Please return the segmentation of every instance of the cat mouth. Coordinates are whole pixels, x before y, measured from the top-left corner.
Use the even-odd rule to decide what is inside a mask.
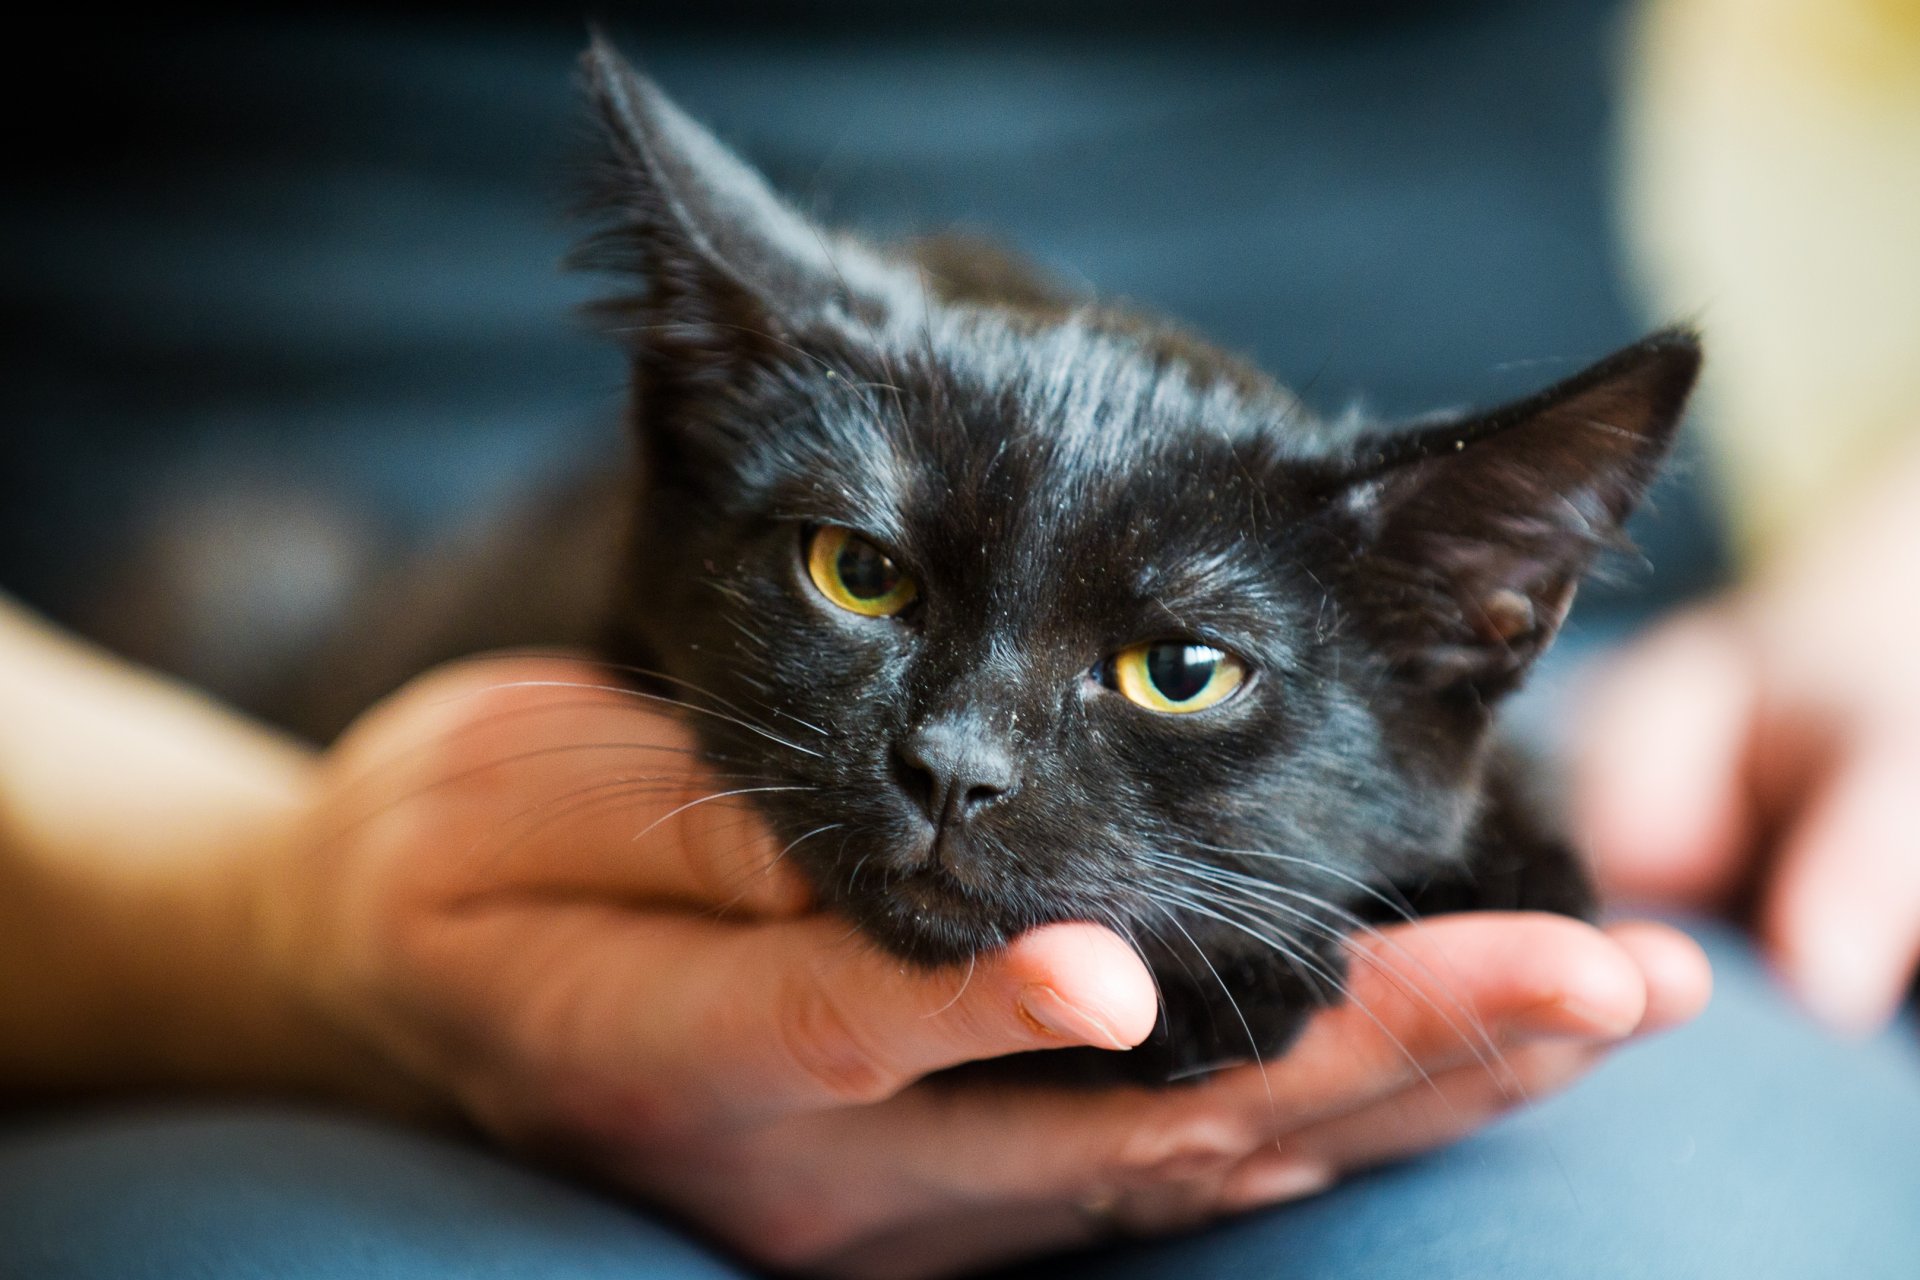
[[[963,886],[942,869],[933,868],[912,873],[894,883],[890,891],[900,903],[917,913],[940,914],[964,914],[978,911],[981,907],[977,894]]]
[[[961,962],[1003,945],[1009,938],[1004,912],[936,866],[891,878],[884,888],[847,905],[866,933],[888,951],[912,963],[934,966]]]

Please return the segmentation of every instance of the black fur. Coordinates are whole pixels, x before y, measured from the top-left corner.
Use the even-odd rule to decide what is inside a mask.
[[[759,805],[825,900],[888,951],[927,966],[961,961],[1046,921],[1103,920],[1138,942],[1163,988],[1167,1011],[1152,1043],[1129,1055],[1065,1052],[1046,1065],[1068,1075],[1160,1079],[1284,1048],[1308,1009],[1337,997],[1343,935],[1396,909],[1535,908],[1586,914],[1592,901],[1577,859],[1520,806],[1488,743],[1493,708],[1552,639],[1580,575],[1619,532],[1665,454],[1700,361],[1690,333],[1663,332],[1516,406],[1395,431],[1317,421],[1280,387],[1175,331],[1077,301],[965,247],[891,254],[813,228],[603,45],[584,58],[587,86],[608,140],[585,262],[627,282],[602,312],[632,353],[639,494],[607,651],[736,704],[761,726],[697,717],[707,750],[728,769],[814,789],[766,794]],[[1095,679],[1100,664],[1129,643],[1186,636],[1239,655],[1254,675],[1238,696],[1194,716],[1155,715]],[[869,619],[832,607],[810,584],[800,555],[807,531],[824,524],[859,530],[916,578],[920,597],[898,618]],[[900,753],[932,733],[966,768],[998,770],[964,823],[929,818],[925,779]]]

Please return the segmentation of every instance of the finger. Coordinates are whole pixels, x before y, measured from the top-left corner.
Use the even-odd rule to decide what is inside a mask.
[[[927,1084],[857,1111],[815,1114],[793,1145],[833,1150],[836,1184],[860,1192],[820,1246],[885,1233],[902,1219],[942,1220],[958,1204],[1033,1207],[1023,1219],[1051,1245],[1083,1242],[1091,1224],[1161,1231],[1196,1222],[1216,1211],[1231,1175],[1247,1157],[1295,1131],[1328,1133],[1378,1107],[1418,1110],[1402,1097],[1439,1091],[1441,1116],[1454,1128],[1407,1129],[1410,1141],[1436,1142],[1559,1080],[1527,1047],[1544,1037],[1577,1051],[1600,1050],[1614,1037],[1644,1023],[1653,1007],[1683,1009],[1704,979],[1686,963],[1696,952],[1686,938],[1655,925],[1621,926],[1619,940],[1556,917],[1493,915],[1433,920],[1370,944],[1427,984],[1446,987],[1445,1017],[1385,973],[1356,966],[1355,994],[1378,1007],[1384,1027],[1361,1018],[1345,1033],[1309,1033],[1296,1051],[1265,1069],[1245,1068],[1211,1084],[1175,1089],[1119,1088],[1087,1092]],[[1326,1149],[1316,1147],[1288,1173],[1269,1172],[1260,1183],[1270,1199],[1288,1177],[1291,1194],[1307,1194],[1334,1176]],[[1462,1027],[1476,1018],[1497,1052]],[[1322,1026],[1353,1015],[1335,1009],[1319,1016]],[[1418,1053],[1417,1065],[1402,1055],[1391,1037]],[[1356,1161],[1366,1154],[1356,1136],[1347,1153]],[[1654,977],[1639,976],[1640,957]]]
[[[1898,1006],[1920,959],[1920,822],[1916,822],[1915,780],[1920,777],[1920,748],[1883,737],[1869,743],[1829,778],[1785,840],[1778,869],[1762,903],[1760,927],[1770,951],[1803,1000],[1819,1017],[1840,1029],[1861,1034],[1884,1023]]]
[[[1341,1171],[1445,1142],[1514,1106],[1563,1085],[1605,1050],[1604,1044],[1566,1040],[1517,1048],[1499,1075],[1475,1063],[1435,1072],[1433,1084],[1413,1083],[1359,1111],[1303,1128],[1280,1155],[1265,1130],[1220,1141],[1231,1126],[1196,1127],[1183,1109],[1189,1090],[1119,1089],[1088,1093],[927,1085],[858,1112],[808,1114],[782,1139],[789,1150],[828,1151],[839,1205],[832,1219],[787,1225],[785,1261],[853,1275],[897,1275],[903,1259],[940,1259],[942,1270],[976,1268],[1003,1258],[1093,1242],[1116,1229],[1143,1234],[1178,1229],[1234,1209],[1310,1194],[1328,1185]],[[1659,926],[1627,925],[1614,930],[1622,950],[1644,961],[1653,987],[1699,988],[1705,981],[1691,942]],[[1112,1160],[1064,1170],[1050,1157],[1083,1141],[1089,1129],[1102,1131]],[[1547,1033],[1577,1026],[1555,1011],[1542,1021]],[[1648,1001],[1650,1024],[1653,1008],[1677,1003],[1663,993]]]
[[[1349,999],[1313,1018],[1290,1053],[1264,1070],[1242,1067],[1208,1088],[1232,1089],[1244,1103],[1302,1121],[1352,1108],[1354,1103],[1397,1090],[1421,1075],[1465,1063],[1491,1064],[1503,1045],[1547,1035],[1613,1040],[1631,1033],[1646,1015],[1648,983],[1632,953],[1598,929],[1566,917],[1529,913],[1475,913],[1439,917],[1385,930],[1355,943],[1349,965]]]
[[[843,1186],[862,1187],[869,1168],[888,1169],[833,1225],[835,1240],[864,1238],[904,1219],[938,1220],[963,1205],[991,1204],[999,1214],[1015,1205],[1040,1244],[1066,1246],[1102,1231],[1154,1234],[1194,1226],[1220,1213],[1312,1194],[1347,1172],[1445,1143],[1570,1082],[1608,1052],[1607,1044],[1563,1039],[1520,1046],[1494,1070],[1475,1062],[1439,1072],[1347,1112],[1279,1136],[1222,1126],[1196,1126],[1182,1111],[1177,1092],[1129,1089],[1096,1094],[924,1087],[863,1112],[841,1116],[811,1139],[835,1151],[835,1170]],[[1111,1151],[1091,1164],[1062,1169],[1053,1157],[1091,1131],[1106,1131]],[[917,1136],[902,1164],[901,1137]]]
[[[576,894],[635,902],[675,903],[755,915],[791,915],[807,905],[808,888],[756,816],[751,801],[781,781],[734,766],[705,764],[696,737],[666,701],[622,686],[600,666],[562,659],[505,657],[472,660],[430,675],[379,709],[350,739],[340,768],[353,782],[360,821],[402,828],[400,840],[426,826],[446,856],[419,869],[439,873],[448,892]]]
[[[1269,1067],[1262,1086],[1294,1100],[1284,1132],[1317,1123],[1333,1123],[1453,1072],[1477,1073],[1495,1087],[1504,1081],[1525,1087],[1508,1050],[1546,1041],[1604,1047],[1632,1035],[1647,1035],[1682,1024],[1703,1010],[1711,990],[1711,970],[1697,943],[1675,929],[1647,921],[1611,925],[1600,936],[1584,925],[1557,917],[1524,917],[1538,929],[1506,932],[1497,948],[1492,937],[1478,939],[1480,950],[1465,953],[1467,964],[1424,964],[1429,983],[1448,977],[1479,993],[1473,1001],[1424,998],[1398,975],[1379,974],[1403,1006],[1359,1028],[1350,1019],[1368,1012],[1359,1005],[1325,1015],[1304,1037],[1296,1053]],[[1350,1088],[1345,1099],[1322,1083],[1338,1074],[1342,1059],[1374,1062],[1372,1091]],[[1325,1099],[1319,1106],[1305,1105],[1308,1094]]]
[[[1223,1179],[1215,1209],[1232,1213],[1293,1199],[1322,1190],[1347,1174],[1437,1148],[1462,1138],[1517,1107],[1535,1102],[1573,1083],[1606,1056],[1611,1046],[1577,1042],[1555,1041],[1524,1046],[1507,1055],[1504,1073],[1469,1065],[1445,1071],[1355,1113],[1304,1128],[1251,1155]]]
[[[859,940],[848,940],[841,922],[817,919],[761,929],[742,936],[739,973],[728,975],[714,997],[732,1002],[725,1016],[708,1022],[714,1033],[705,1049],[755,1079],[733,1082],[733,1089],[764,1104],[798,1107],[868,1103],[891,1096],[926,1074],[962,1063],[1011,1053],[1083,1045],[1121,1051],[1147,1037],[1157,1012],[1151,978],[1133,950],[1110,931],[1093,925],[1067,924],[1042,928],[967,964],[933,972],[912,968]]]
[[[1351,1113],[1309,1125],[1259,1146],[1236,1164],[1138,1184],[1119,1193],[1109,1211],[1110,1220],[1128,1233],[1155,1234],[1197,1226],[1216,1216],[1312,1195],[1351,1173],[1444,1146],[1474,1132],[1503,1115],[1567,1087],[1604,1058],[1613,1046],[1578,1040],[1552,1040],[1523,1045],[1504,1055],[1497,1066],[1474,1063],[1441,1071]]]
[[[1736,889],[1754,829],[1746,775],[1759,712],[1759,676],[1750,652],[1724,614],[1695,614],[1654,632],[1601,676],[1585,707],[1575,753],[1573,802],[1576,825],[1594,855],[1597,874],[1610,898],[1704,907],[1719,905]]]
[[[879,1147],[903,1130],[921,1134],[938,1161],[914,1173],[918,1184],[954,1199],[1014,1196],[1040,1200],[1206,1177],[1286,1132],[1359,1109],[1455,1066],[1500,1072],[1504,1047],[1545,1036],[1608,1042],[1638,1027],[1647,1006],[1645,981],[1628,950],[1593,928],[1564,918],[1503,913],[1442,918],[1392,930],[1369,948],[1392,957],[1392,969],[1354,965],[1353,1002],[1318,1014],[1297,1045],[1278,1061],[1235,1069],[1204,1083],[1175,1089],[1113,1089],[1089,1092],[913,1090],[862,1116],[848,1116],[836,1139],[849,1154],[864,1142]]]
[[[1135,953],[1110,930],[1070,923],[1037,930],[971,964],[932,971],[912,967],[853,936],[845,922],[823,917],[743,926],[572,905],[468,913],[445,926],[459,933],[458,948],[481,963],[449,966],[493,975],[480,999],[516,1013],[505,1038],[526,1058],[548,1064],[538,1075],[597,1082],[584,1093],[674,1098],[687,1123],[753,1119],[795,1111],[875,1102],[944,1067],[1014,1052],[1080,1045],[1119,1049],[1145,1039],[1157,1011],[1151,980]]]
[[[1635,1030],[1636,1037],[1655,1034],[1688,1023],[1705,1009],[1712,993],[1712,971],[1705,953],[1693,939],[1668,926],[1648,922],[1628,921],[1609,925],[1605,931],[1630,956],[1645,978],[1647,997],[1642,1018]]]

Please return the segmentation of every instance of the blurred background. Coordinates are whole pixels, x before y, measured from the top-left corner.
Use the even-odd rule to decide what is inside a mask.
[[[621,360],[572,315],[593,284],[562,274],[570,161],[582,153],[571,75],[587,16],[569,6],[446,11],[380,7],[239,20],[208,17],[60,26],[14,44],[21,73],[6,86],[16,152],[0,201],[7,339],[0,401],[0,588],[139,659],[167,666],[243,705],[256,705],[368,575],[557,475],[620,458]],[[1668,319],[1635,300],[1615,226],[1625,7],[1616,0],[1237,3],[712,1],[603,7],[594,16],[687,107],[820,217],[884,235],[957,226],[990,234],[1087,288],[1166,311],[1263,364],[1324,411],[1360,402],[1391,416],[1527,393]],[[1573,634],[1608,635],[1721,579],[1726,561],[1692,463],[1683,461],[1635,530],[1649,562],[1584,595]]]

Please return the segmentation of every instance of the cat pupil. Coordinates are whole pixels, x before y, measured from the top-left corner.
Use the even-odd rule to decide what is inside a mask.
[[[890,560],[869,543],[850,538],[837,557],[836,570],[846,591],[856,599],[871,600],[882,598],[893,591],[900,581],[899,571]]]
[[[1190,701],[1205,689],[1223,658],[1220,651],[1204,645],[1173,643],[1164,643],[1151,647],[1146,656],[1146,667],[1149,678],[1156,689],[1171,702],[1178,703]]]

